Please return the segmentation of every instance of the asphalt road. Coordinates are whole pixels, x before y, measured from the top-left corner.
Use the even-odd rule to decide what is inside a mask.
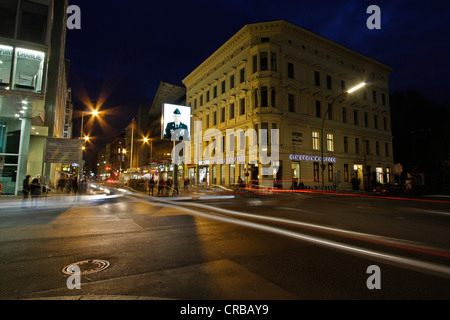
[[[336,195],[301,194],[295,195],[263,195],[247,197],[179,201],[155,200],[142,195],[122,194],[117,197],[112,196],[75,199],[71,197],[49,198],[34,208],[21,209],[19,202],[0,202],[0,300],[34,299],[78,299],[82,298],[192,300],[328,300],[420,299],[449,300],[450,293],[450,203]],[[104,270],[81,275],[81,289],[67,289],[68,276],[62,272],[63,268],[80,261],[90,261],[95,259],[107,261],[108,265]],[[380,288],[368,289],[368,278],[379,284]],[[94,269],[98,266],[90,262],[80,270]],[[379,272],[368,271],[369,266],[378,266]]]

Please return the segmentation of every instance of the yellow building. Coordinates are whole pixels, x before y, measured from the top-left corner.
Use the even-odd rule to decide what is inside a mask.
[[[256,130],[259,136],[259,129],[279,129],[279,170],[266,170],[260,161],[251,165],[248,140],[245,163],[212,162],[204,159],[196,159],[195,163],[185,163],[187,172],[201,182],[205,179],[211,185],[233,186],[240,176],[243,180],[252,180],[253,184],[268,185],[288,189],[295,185],[303,185],[308,188],[327,188],[352,189],[352,178],[359,179],[358,188],[370,188],[377,183],[391,182],[393,162],[392,137],[390,126],[390,116],[388,80],[392,68],[284,20],[247,24],[183,80],[186,90],[186,102],[192,109],[192,121],[202,121],[203,133],[212,128],[220,130],[225,137],[227,129]],[[366,86],[348,95],[342,93],[364,81]],[[224,150],[236,150],[233,143],[224,138]],[[209,143],[204,141],[203,148]]]

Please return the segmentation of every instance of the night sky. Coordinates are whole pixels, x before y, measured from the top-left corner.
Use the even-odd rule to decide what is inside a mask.
[[[246,24],[281,19],[286,20],[390,66],[394,69],[390,78],[390,92],[413,88],[430,100],[439,103],[450,100],[446,96],[450,87],[450,39],[450,2],[433,0],[427,1],[386,0],[380,1],[350,0],[346,1],[261,0],[155,1],[134,0],[129,2],[112,0],[71,0],[70,4],[78,5],[81,10],[81,30],[67,30],[66,58],[71,60],[70,82],[73,92],[74,110],[87,110],[88,101],[94,100],[102,104],[102,110],[110,110],[110,114],[103,117],[103,127],[93,132],[100,147],[106,141],[112,141],[135,115],[137,106],[151,104],[160,81],[181,85],[184,78]],[[369,30],[365,24],[370,15],[365,12],[370,5],[378,5],[381,10],[381,30]],[[74,117],[74,136],[79,135],[80,119]]]

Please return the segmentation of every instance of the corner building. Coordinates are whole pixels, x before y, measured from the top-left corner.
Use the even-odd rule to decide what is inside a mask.
[[[257,184],[287,189],[299,185],[309,188],[322,188],[322,182],[326,189],[349,189],[357,187],[368,190],[378,183],[390,183],[392,179],[393,156],[390,117],[388,78],[392,68],[284,20],[246,25],[183,80],[187,90],[186,102],[192,108],[192,121],[202,121],[202,132],[212,128],[220,130],[225,138],[227,129],[255,130],[259,135],[259,129],[279,129],[279,168],[277,172],[266,171],[261,163],[249,163],[249,142],[247,141],[246,164],[214,163],[202,160],[194,164],[200,182],[205,177],[210,185],[233,186],[239,177]],[[342,93],[364,81],[365,87],[346,96]],[[224,140],[225,151],[237,142]],[[324,170],[322,180],[322,153]],[[209,143],[203,142],[203,148]]]

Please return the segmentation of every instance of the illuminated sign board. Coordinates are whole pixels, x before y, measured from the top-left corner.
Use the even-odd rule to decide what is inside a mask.
[[[302,155],[291,154],[290,156],[290,160],[297,161],[313,161],[320,162],[322,161],[322,157],[320,156]],[[324,157],[323,160],[325,162],[329,162],[336,163],[336,158],[334,157]]]
[[[162,126],[161,134],[163,139],[175,141],[190,140],[191,138],[191,107],[169,104],[164,104],[163,109],[161,122]]]

